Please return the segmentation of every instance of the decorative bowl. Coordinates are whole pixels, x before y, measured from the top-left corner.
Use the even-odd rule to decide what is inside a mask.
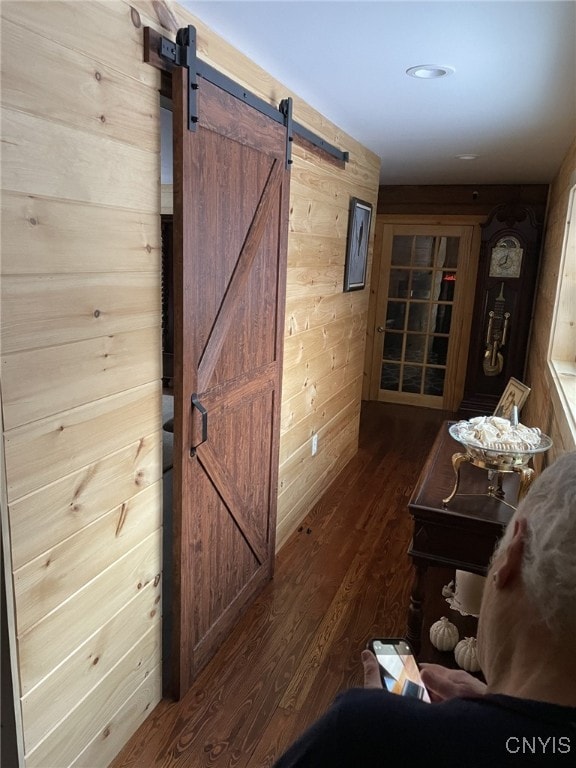
[[[538,442],[520,442],[516,445],[505,446],[497,441],[484,443],[482,441],[469,436],[472,425],[467,421],[461,421],[449,426],[449,434],[466,449],[467,454],[476,462],[498,469],[505,470],[526,466],[534,455],[547,451],[553,444],[551,438],[538,430],[534,430],[539,438]]]

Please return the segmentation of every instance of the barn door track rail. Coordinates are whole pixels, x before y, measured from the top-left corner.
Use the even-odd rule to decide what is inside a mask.
[[[344,164],[349,161],[349,153],[341,150],[292,119],[292,98],[283,99],[277,108],[249,91],[196,56],[196,29],[192,25],[178,30],[175,42],[163,36],[151,27],[144,27],[144,61],[164,71],[170,72],[176,66],[186,67],[188,75],[188,129],[195,132],[198,121],[198,77],[203,78],[277,122],[286,126],[286,168],[292,163],[291,154],[291,145],[295,135]]]

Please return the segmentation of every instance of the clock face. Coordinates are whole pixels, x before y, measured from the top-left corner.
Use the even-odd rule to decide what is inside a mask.
[[[523,252],[519,242],[516,238],[502,238],[493,249],[491,255],[489,277],[517,278],[520,276]]]

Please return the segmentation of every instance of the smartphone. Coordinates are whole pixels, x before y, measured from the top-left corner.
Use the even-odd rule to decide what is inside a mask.
[[[388,691],[402,695],[417,698],[424,701],[430,702],[430,697],[421,679],[420,674],[413,651],[408,642],[402,638],[388,638],[384,639],[373,639],[368,643],[368,647],[374,654],[378,660],[383,684]]]

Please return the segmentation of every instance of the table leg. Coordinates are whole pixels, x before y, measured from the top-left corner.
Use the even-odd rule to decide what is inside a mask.
[[[459,486],[460,474],[460,467],[463,463],[468,462],[472,459],[467,453],[457,453],[452,455],[452,465],[456,478],[454,488],[448,497],[442,500],[443,505],[446,506],[453,498],[456,494]]]
[[[520,467],[515,469],[520,475],[520,483],[518,493],[518,501],[521,501],[523,499],[527,492],[534,479],[535,473],[533,469],[528,467]]]
[[[502,472],[495,470],[488,470],[488,476],[490,485],[488,487],[488,495],[502,501],[505,497],[505,493],[502,486]]]
[[[425,585],[425,578],[428,565],[414,561],[415,574],[408,611],[407,630],[406,638],[414,650],[417,655],[421,647],[421,635],[423,620],[423,604]]]

